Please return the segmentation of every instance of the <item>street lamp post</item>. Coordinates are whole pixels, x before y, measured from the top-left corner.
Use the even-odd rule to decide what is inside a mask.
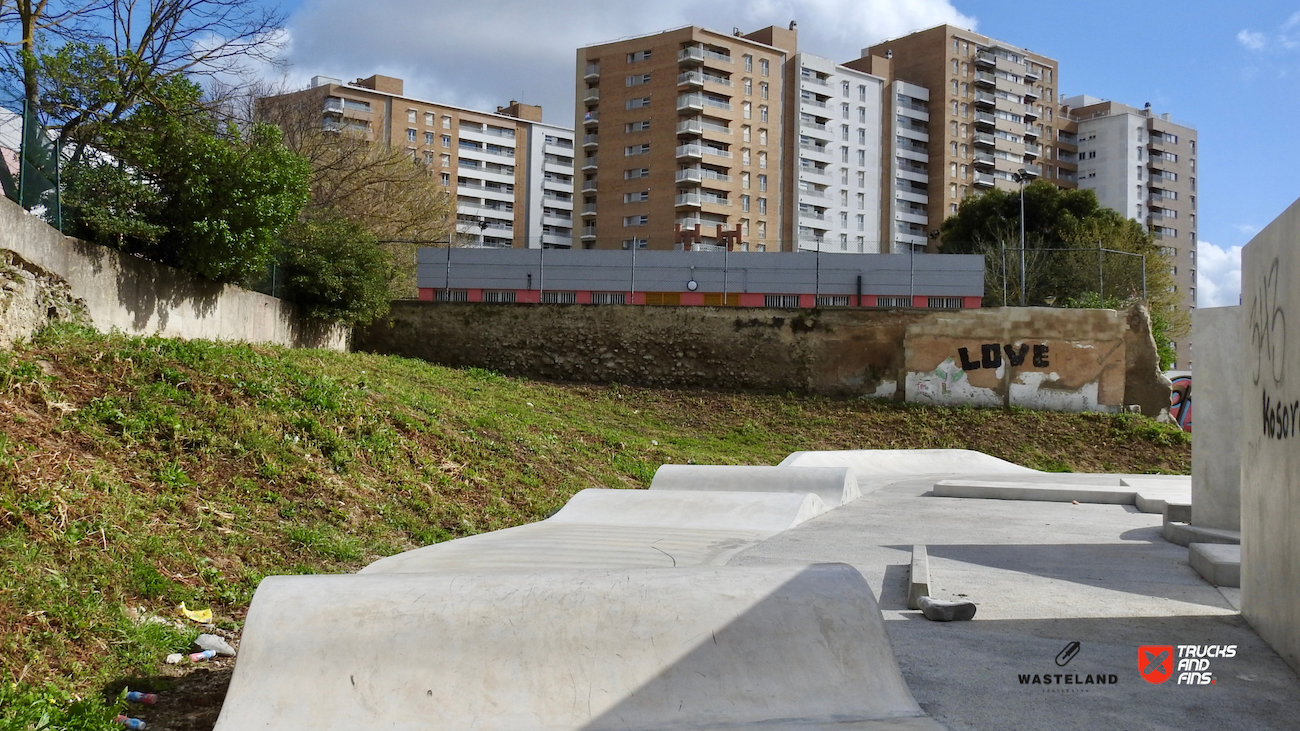
[[[1020,253],[1021,257],[1020,306],[1026,306],[1026,253],[1024,199],[1024,184],[1034,178],[1022,167],[1018,172],[1012,174],[1012,179],[1020,185]]]

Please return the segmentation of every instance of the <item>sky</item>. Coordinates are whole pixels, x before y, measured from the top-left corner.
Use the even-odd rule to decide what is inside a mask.
[[[543,106],[545,121],[572,126],[576,48],[691,24],[728,32],[798,22],[800,50],[844,62],[858,57],[863,47],[946,22],[1047,55],[1060,62],[1060,95],[1085,94],[1141,107],[1145,104],[1198,131],[1198,306],[1237,305],[1240,296],[1240,248],[1300,195],[1300,156],[1300,133],[1290,121],[1300,117],[1300,3],[1260,0],[1240,5],[1219,1],[1145,2],[1097,0],[1087,3],[967,2],[960,0],[486,0],[468,3],[438,0],[289,0],[279,5],[287,14],[284,52],[288,85],[303,86],[315,74],[350,80],[378,73],[403,78],[407,95],[491,111],[513,99]]]

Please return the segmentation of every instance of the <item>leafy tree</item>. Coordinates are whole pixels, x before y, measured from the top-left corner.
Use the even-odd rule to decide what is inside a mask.
[[[365,324],[386,313],[389,308],[389,284],[394,275],[393,266],[387,255],[376,243],[374,236],[358,221],[338,214],[328,214],[301,220],[289,226],[285,233],[286,247],[283,266],[286,297],[299,305],[304,315],[317,320]]]
[[[267,125],[254,126],[245,135],[230,126],[223,128],[199,105],[200,89],[188,80],[173,78],[164,83],[157,102],[144,103],[130,117],[101,129],[97,147],[102,152],[73,163],[65,202],[73,234],[218,281],[237,282],[268,268],[280,250],[280,231],[295,219],[308,197],[309,164],[281,145],[279,130]]]
[[[1167,370],[1176,362],[1177,354],[1172,341],[1174,327],[1166,313],[1150,312],[1151,333],[1156,346],[1161,368]],[[1126,300],[1116,296],[1103,297],[1096,292],[1087,292],[1079,296],[1068,298],[1061,304],[1068,308],[1094,308],[1123,310],[1137,300],[1131,298]]]
[[[1027,304],[1036,305],[1065,301],[1122,300],[1145,297],[1154,320],[1164,321],[1168,335],[1179,336],[1187,330],[1187,316],[1178,311],[1169,262],[1152,235],[1137,222],[1099,205],[1093,190],[1061,190],[1047,181],[1037,180],[1024,187],[1025,251],[1020,251],[1020,191],[994,189],[964,200],[956,213],[941,226],[941,250],[945,253],[977,253],[986,256],[986,305],[1019,304],[1022,290]]]

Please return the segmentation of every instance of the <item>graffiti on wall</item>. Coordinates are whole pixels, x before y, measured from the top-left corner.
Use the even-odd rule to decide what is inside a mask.
[[[1284,309],[1279,301],[1280,283],[1280,260],[1275,257],[1255,295],[1251,308],[1250,327],[1254,365],[1252,380],[1262,390],[1262,420],[1264,436],[1271,439],[1285,439],[1297,436],[1297,429],[1300,425],[1300,400],[1289,400],[1278,395],[1285,385],[1286,367],[1286,317]]]
[[[1171,378],[1172,389],[1171,394],[1171,403],[1169,411],[1170,416],[1184,431],[1192,432],[1192,379],[1190,375],[1179,375]]]
[[[972,361],[969,348],[959,348],[958,353],[963,371],[968,371],[982,369],[998,369],[1004,364],[1003,356],[1005,352],[1007,362],[1013,367],[1020,367],[1030,355],[1031,345],[1021,343],[1018,348],[1012,344],[989,343],[981,345],[979,358]],[[1041,368],[1049,367],[1049,346],[1045,344],[1034,344],[1032,348],[1032,363],[1034,367]]]

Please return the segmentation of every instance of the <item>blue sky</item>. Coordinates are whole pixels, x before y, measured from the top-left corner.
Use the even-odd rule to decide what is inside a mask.
[[[1240,247],[1300,195],[1300,176],[1285,173],[1300,166],[1300,136],[1288,122],[1300,113],[1300,2],[1126,2],[1098,0],[1088,3],[965,2],[954,0],[573,0],[499,0],[465,4],[423,0],[302,0],[281,5],[289,14],[286,56],[291,65],[287,83],[300,84],[316,73],[350,80],[377,72],[405,78],[409,95],[489,109],[513,99],[543,104],[547,121],[571,126],[574,82],[574,54],[576,47],[693,23],[723,30],[799,22],[801,49],[840,61],[856,58],[861,47],[947,21],[1053,57],[1061,63],[1061,94],[1087,94],[1140,107],[1146,103],[1199,130],[1199,296],[1201,306],[1237,304]]]

